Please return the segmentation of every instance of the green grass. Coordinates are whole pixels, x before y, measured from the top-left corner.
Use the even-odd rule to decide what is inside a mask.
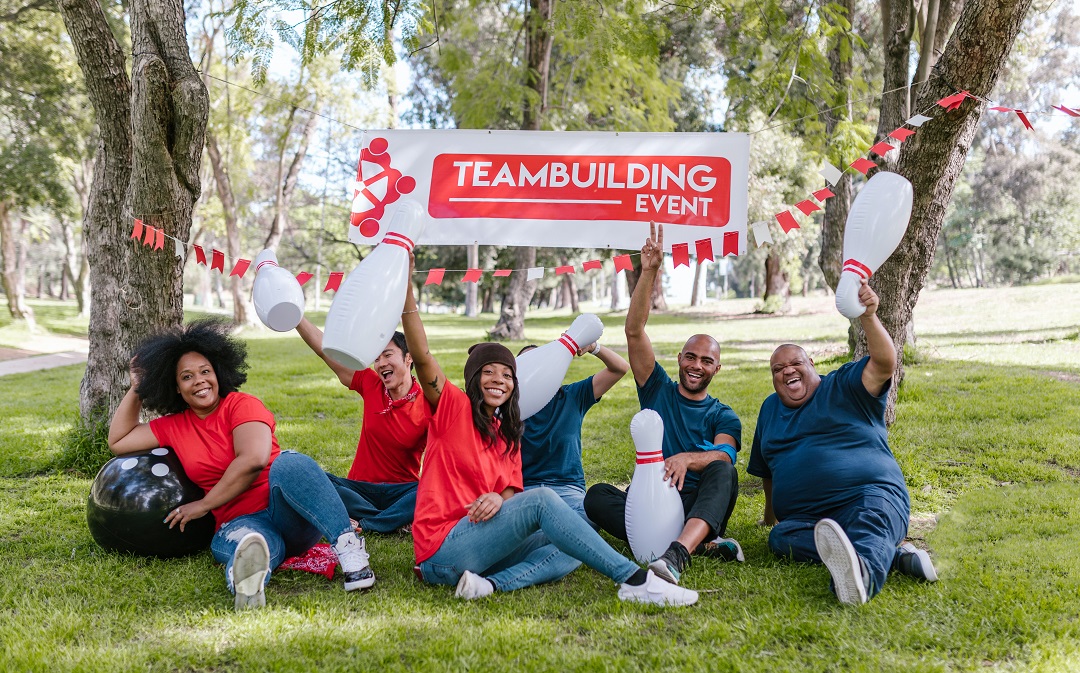
[[[208,553],[181,560],[151,560],[106,553],[91,540],[84,521],[90,476],[58,468],[77,408],[82,365],[0,378],[0,619],[0,671],[474,670],[907,671],[1080,671],[1080,571],[1076,571],[1080,534],[1080,398],[1079,285],[1045,285],[1025,289],[926,292],[915,314],[920,358],[909,368],[889,440],[907,478],[913,506],[912,537],[932,549],[942,580],[932,586],[894,575],[878,597],[858,610],[843,607],[830,596],[825,568],[786,563],[768,553],[759,481],[741,472],[741,496],[728,531],[742,542],[748,561],[740,566],[701,558],[687,571],[684,584],[705,591],[698,606],[676,611],[619,604],[609,580],[582,568],[562,581],[472,603],[457,601],[448,588],[424,586],[413,577],[410,539],[396,535],[367,537],[378,582],[371,592],[352,596],[322,577],[283,571],[269,585],[267,610],[235,615],[220,571]],[[824,298],[796,299],[794,316],[750,316],[753,304],[736,300],[691,313],[654,316],[649,329],[662,363],[671,370],[681,342],[694,332],[709,332],[721,340],[723,368],[710,389],[741,415],[748,449],[761,400],[771,391],[767,356],[780,341],[804,342],[824,370],[842,363],[847,325]],[[350,464],[358,430],[359,403],[296,338],[262,333],[250,334],[251,373],[245,390],[261,397],[276,414],[280,444],[312,455],[326,468],[343,474]],[[584,429],[586,480],[628,483],[635,454],[626,427],[637,403],[629,380],[613,389],[587,416]],[[482,337],[493,318],[426,317],[433,347],[452,380],[460,382],[465,347]],[[43,329],[78,335],[72,307],[35,306]],[[531,343],[554,338],[571,318],[547,313],[527,321]],[[620,314],[604,314],[608,344],[624,350]],[[595,359],[575,360],[569,377],[583,377],[596,369]],[[12,325],[0,322],[0,345],[11,331]]]

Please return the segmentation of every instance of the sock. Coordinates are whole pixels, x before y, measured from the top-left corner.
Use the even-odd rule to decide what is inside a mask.
[[[628,578],[624,583],[631,586],[641,586],[647,581],[647,571],[639,568],[635,573]]]
[[[679,568],[680,572],[684,568],[689,567],[690,563],[690,555],[688,550],[679,542],[676,540],[669,545],[668,551],[672,551],[680,561],[681,568]]]

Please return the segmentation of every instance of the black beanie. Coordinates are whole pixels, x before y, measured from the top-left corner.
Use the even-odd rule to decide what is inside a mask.
[[[468,351],[469,356],[464,368],[465,386],[467,387],[472,378],[478,374],[484,365],[491,363],[498,363],[510,367],[516,375],[516,361],[511,351],[501,344],[492,342],[485,342],[472,345]]]

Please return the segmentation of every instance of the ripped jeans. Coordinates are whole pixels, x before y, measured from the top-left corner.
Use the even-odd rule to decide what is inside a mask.
[[[271,466],[268,481],[270,490],[268,508],[235,518],[220,527],[211,541],[211,550],[215,559],[225,565],[226,579],[230,592],[234,592],[231,570],[235,551],[241,539],[250,532],[260,533],[268,545],[271,571],[281,564],[286,557],[303,554],[324,537],[333,544],[341,534],[353,531],[345,507],[326,474],[311,457],[291,451],[282,451]]]

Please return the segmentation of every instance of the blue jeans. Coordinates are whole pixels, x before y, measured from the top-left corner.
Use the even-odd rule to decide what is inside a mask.
[[[815,517],[791,517],[777,523],[770,532],[768,543],[774,554],[801,562],[821,563],[814,540],[813,528],[820,518],[832,518],[842,527],[872,580],[867,588],[868,599],[874,597],[883,587],[888,573],[899,557],[898,547],[906,537],[908,525],[907,509],[893,499],[875,495],[864,495],[851,504]]]
[[[563,554],[584,563],[618,583],[624,582],[640,568],[636,564],[615,552],[596,532],[549,488],[540,487],[516,495],[505,501],[497,514],[486,522],[471,523],[466,516],[455,525],[433,556],[418,565],[425,581],[432,584],[455,585],[466,570],[483,575],[493,582],[498,590],[505,591],[555,580],[564,575],[565,563],[560,559]],[[547,539],[534,538],[532,534],[541,531]]]
[[[520,548],[517,555],[532,558],[537,566],[542,567],[544,576],[551,576],[543,582],[558,580],[581,566],[580,561],[558,550],[543,532],[536,532],[523,544],[524,554]],[[577,514],[596,531],[597,526],[586,517],[584,506],[585,489],[571,484],[537,484],[525,486],[524,490],[528,491],[543,487],[551,489]],[[508,578],[498,586],[504,591],[511,591],[535,583],[533,572],[524,575]]]
[[[211,542],[211,550],[216,560],[226,565],[226,575],[229,591],[234,591],[231,579],[233,556],[241,539],[250,532],[261,533],[269,547],[271,571],[280,565],[287,556],[303,554],[324,537],[333,544],[341,534],[353,531],[348,516],[340,498],[324,472],[311,457],[291,451],[282,451],[272,464],[269,473],[269,502],[267,508],[254,513],[237,517],[225,523],[215,534]]]
[[[355,480],[328,474],[329,478],[345,506],[349,516],[358,521],[363,529],[381,533],[391,533],[413,522],[416,499],[417,482],[393,483],[374,483]]]

